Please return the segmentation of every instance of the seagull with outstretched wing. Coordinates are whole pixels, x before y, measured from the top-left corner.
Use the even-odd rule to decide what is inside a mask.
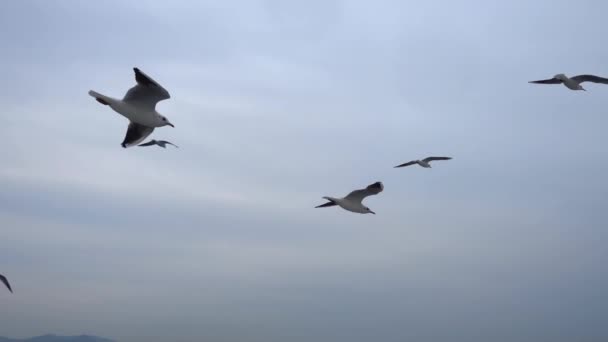
[[[379,194],[385,188],[381,182],[377,182],[368,186],[364,189],[354,190],[346,196],[342,198],[322,197],[330,202],[314,207],[317,208],[322,208],[334,206],[339,206],[344,209],[352,212],[364,214],[370,213],[375,214],[372,210],[362,204],[362,202],[366,197]]]
[[[408,166],[412,165],[417,164],[425,168],[431,168],[431,166],[430,162],[432,161],[445,160],[449,160],[453,158],[449,157],[428,157],[421,160],[414,160],[395,166],[395,168],[405,167]]]
[[[538,84],[562,84],[568,88],[572,90],[585,90],[581,85],[581,83],[586,82],[599,83],[604,84],[608,84],[608,78],[603,78],[598,76],[592,75],[582,75],[574,76],[570,78],[563,74],[558,74],[553,77],[554,78],[548,79],[532,81],[529,81],[529,83]]]
[[[156,111],[156,103],[170,98],[169,92],[138,68],[134,68],[135,78],[137,84],[127,91],[123,99],[118,99],[103,95],[92,90],[88,93],[93,97],[101,104],[110,106],[113,110],[129,119],[130,122],[124,139],[121,145],[124,148],[139,144],[147,137],[158,127],[169,126],[174,127],[167,118]]]

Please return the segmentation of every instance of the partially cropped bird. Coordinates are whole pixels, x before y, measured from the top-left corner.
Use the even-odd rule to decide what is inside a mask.
[[[574,76],[570,78],[563,74],[556,74],[553,78],[549,79],[533,81],[529,81],[529,83],[540,84],[562,84],[568,88],[572,90],[585,90],[581,85],[581,83],[586,82],[591,82],[595,83],[608,84],[608,79],[597,76],[591,75],[582,75]]]
[[[11,287],[9,283],[7,278],[4,276],[0,274],[0,281],[8,288],[11,293],[13,292]]]

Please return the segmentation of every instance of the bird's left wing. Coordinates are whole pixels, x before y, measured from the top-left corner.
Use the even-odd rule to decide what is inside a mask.
[[[580,75],[572,77],[573,80],[580,82],[588,82],[599,83],[608,84],[608,79],[597,76],[591,75]]]
[[[368,186],[364,189],[357,190],[353,191],[346,196],[345,199],[358,201],[362,201],[365,198],[372,195],[376,195],[383,191],[384,187],[382,183],[381,182],[377,182]]]
[[[9,290],[12,293],[13,292],[11,287],[6,277],[0,274],[0,281],[5,284],[5,285]]]
[[[406,167],[411,165],[416,164],[416,161],[409,161],[411,162],[407,162],[396,166],[394,167],[397,168]]]
[[[561,84],[562,82],[562,81],[556,78],[550,78],[552,79],[539,80],[533,81],[529,81],[529,83],[540,84]]]
[[[133,68],[137,85],[128,90],[123,99],[123,101],[137,105],[148,109],[153,110],[158,102],[171,98],[169,92],[159,84],[147,75],[137,68]]]

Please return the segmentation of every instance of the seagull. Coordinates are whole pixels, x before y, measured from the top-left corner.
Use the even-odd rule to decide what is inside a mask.
[[[166,145],[169,144],[177,148],[179,148],[178,146],[168,141],[160,140],[153,140],[155,139],[151,140],[150,141],[143,144],[137,145],[140,146],[148,146],[157,145],[163,148],[166,148]]]
[[[364,189],[355,190],[350,193],[344,198],[322,197],[330,202],[314,207],[317,208],[322,208],[329,207],[337,205],[346,210],[357,213],[365,214],[369,213],[374,214],[376,213],[371,210],[362,204],[362,200],[369,196],[378,194],[383,191],[384,187],[381,182],[377,182],[368,186]]]
[[[11,287],[6,277],[0,274],[0,280],[3,284],[4,283],[11,293],[13,292]]]
[[[103,95],[91,90],[89,91],[89,95],[93,97],[101,104],[110,106],[113,110],[126,117],[130,121],[125,138],[121,145],[124,149],[139,143],[152,133],[156,127],[170,126],[174,127],[167,118],[156,111],[155,107],[158,102],[171,98],[169,92],[147,75],[137,68],[133,68],[137,84],[133,88],[129,89],[122,100]]]
[[[427,158],[420,160],[414,160],[394,167],[397,168],[404,167],[412,165],[417,164],[425,168],[431,168],[430,162],[432,161],[439,160],[448,160],[453,159],[450,157],[427,157]]]
[[[572,90],[585,90],[580,84],[584,82],[590,82],[597,83],[608,84],[608,79],[592,75],[582,75],[574,76],[570,78],[563,74],[556,74],[553,78],[544,80],[530,81],[528,83],[541,84],[559,84],[563,83],[566,87]]]

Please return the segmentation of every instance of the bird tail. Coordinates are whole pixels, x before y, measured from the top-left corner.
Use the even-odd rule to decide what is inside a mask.
[[[93,97],[100,103],[104,105],[109,105],[111,100],[110,98],[104,95],[98,93],[92,90],[91,89],[88,93],[89,95]]]

